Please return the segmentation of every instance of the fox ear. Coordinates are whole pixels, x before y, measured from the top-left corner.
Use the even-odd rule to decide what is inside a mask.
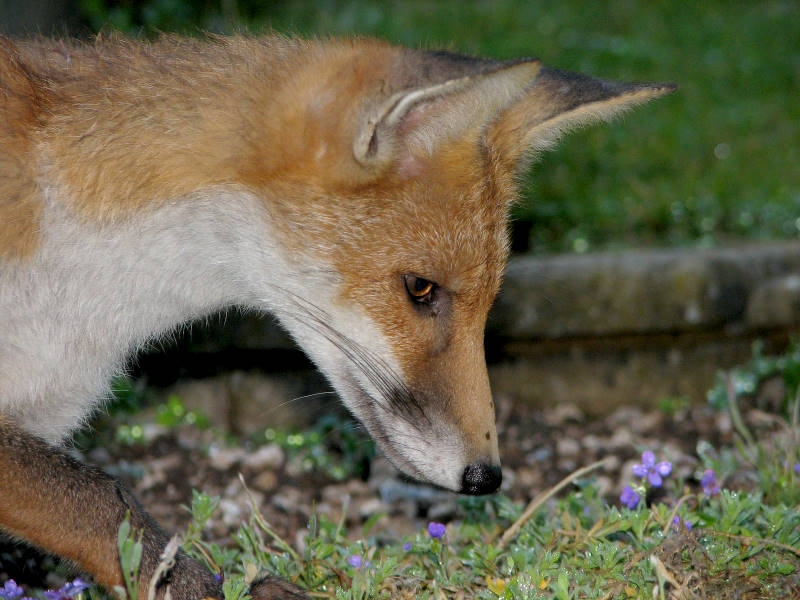
[[[595,79],[584,75],[547,68],[542,68],[535,80],[524,95],[500,113],[489,129],[486,139],[489,146],[496,148],[503,160],[516,168],[523,168],[538,153],[550,147],[564,134],[577,127],[609,119],[635,106],[671,92],[678,87],[674,84],[634,84]]]
[[[417,54],[413,63],[404,65],[401,70],[422,72],[429,81],[393,94],[386,100],[372,107],[366,112],[353,143],[353,151],[356,161],[366,167],[381,167],[398,158],[398,147],[402,147],[408,157],[430,153],[442,142],[455,137],[470,129],[482,130],[493,117],[520,97],[533,80],[541,67],[538,60],[526,60],[509,63],[498,63],[443,53]]]

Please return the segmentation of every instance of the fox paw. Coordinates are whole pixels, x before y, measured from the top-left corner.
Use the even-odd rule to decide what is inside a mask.
[[[284,580],[278,578],[267,576],[258,579],[251,584],[250,590],[250,594],[253,600],[310,600],[304,590]]]

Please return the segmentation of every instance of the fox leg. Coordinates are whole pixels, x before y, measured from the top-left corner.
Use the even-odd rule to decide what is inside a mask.
[[[139,578],[139,598],[147,598],[147,587],[169,538],[121,482],[96,468],[83,464],[37,437],[22,430],[9,418],[0,413],[0,529],[47,551],[68,559],[93,576],[96,582],[110,589],[124,584],[117,546],[117,533],[120,525],[129,513],[133,531],[141,532],[143,549]],[[199,600],[205,598],[222,598],[221,584],[213,574],[183,552],[175,556],[175,564],[158,590],[157,597],[163,598],[168,586],[172,600]],[[254,585],[253,596],[256,600],[268,600],[280,598],[304,598],[299,589],[268,579]]]

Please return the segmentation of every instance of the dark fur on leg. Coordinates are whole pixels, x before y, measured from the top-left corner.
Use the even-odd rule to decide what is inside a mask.
[[[310,600],[304,590],[284,580],[269,576],[261,577],[254,581],[250,588],[250,594],[254,600]]]

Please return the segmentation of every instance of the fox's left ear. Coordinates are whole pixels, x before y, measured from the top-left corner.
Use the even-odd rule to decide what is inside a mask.
[[[483,137],[489,146],[495,148],[502,159],[517,168],[541,150],[553,144],[561,134],[577,126],[608,119],[626,109],[674,90],[674,84],[626,84],[595,79],[583,75],[543,68],[538,60],[530,59],[501,63],[439,52],[414,54],[388,80],[407,80],[409,85],[368,109],[363,116],[353,143],[353,155],[358,163],[369,168],[380,168],[399,159],[401,171],[405,160],[431,153],[442,143],[471,131]]]
[[[542,67],[533,84],[519,100],[499,113],[489,128],[486,138],[488,145],[496,149],[502,160],[517,169],[523,168],[537,153],[550,147],[565,133],[580,126],[607,120],[635,106],[674,91],[678,87],[673,83],[655,84],[626,83],[596,79],[585,75]]]

